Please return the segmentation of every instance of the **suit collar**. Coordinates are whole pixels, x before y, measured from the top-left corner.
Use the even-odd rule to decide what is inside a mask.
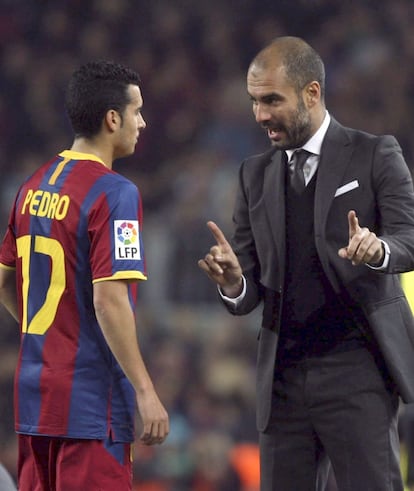
[[[349,136],[345,130],[336,120],[332,119],[325,136],[321,149],[321,154],[318,166],[317,183],[315,202],[315,213],[320,213],[319,218],[324,215],[321,209],[317,209],[318,205],[327,211],[331,203],[334,198],[335,192],[342,179],[344,173],[351,156],[353,148]]]
[[[264,175],[264,198],[267,217],[275,246],[278,264],[280,265],[284,264],[285,250],[285,183],[287,163],[286,160],[286,153],[281,151],[276,151],[269,159],[269,165],[266,167]],[[279,284],[283,283],[283,268],[276,267],[271,273],[272,275],[278,272],[281,276],[273,282],[269,280],[266,284]]]
[[[314,135],[301,147],[305,150],[314,155],[320,156],[321,152],[321,148],[329,126],[331,121],[330,114],[326,110],[325,116],[321,125]],[[299,148],[285,150],[289,161],[291,160],[292,156],[295,151],[299,150]]]
[[[327,250],[326,229],[327,220],[329,211],[335,196],[336,191],[343,179],[344,174],[352,155],[353,149],[350,138],[344,127],[332,119],[325,137],[322,147],[320,160],[318,168],[315,194],[314,211],[314,220],[315,242],[318,253],[325,271],[330,278],[332,283],[335,284],[335,278],[331,272],[328,260],[329,255]]]

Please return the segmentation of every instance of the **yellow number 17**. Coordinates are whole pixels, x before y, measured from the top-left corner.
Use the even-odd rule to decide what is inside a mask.
[[[40,236],[34,236],[26,235],[18,238],[16,242],[18,255],[22,260],[22,332],[32,334],[43,335],[49,328],[52,324],[56,314],[59,303],[66,286],[66,279],[63,247],[56,239]],[[51,257],[51,271],[50,282],[44,303],[36,313],[28,325],[28,298],[30,282],[30,268],[31,248],[32,240],[34,240],[34,252],[47,255]]]

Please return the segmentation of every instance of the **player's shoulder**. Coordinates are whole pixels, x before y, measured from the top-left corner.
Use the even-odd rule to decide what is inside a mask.
[[[84,162],[85,168],[80,169],[81,173],[85,180],[85,182],[90,181],[89,186],[96,186],[108,192],[122,192],[129,189],[133,190],[137,187],[130,179],[98,162],[92,162],[93,165],[87,165],[87,162]]]
[[[95,193],[98,201],[102,199],[106,200],[112,203],[131,202],[139,199],[139,191],[136,184],[128,178],[109,169],[107,170],[109,171],[102,175],[100,179],[98,179],[93,187]]]
[[[125,176],[114,171],[110,171],[107,175],[107,179],[111,184],[111,189],[116,192],[135,191],[137,190],[137,185],[130,179]]]

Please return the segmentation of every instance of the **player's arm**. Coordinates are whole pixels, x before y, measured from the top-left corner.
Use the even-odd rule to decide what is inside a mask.
[[[167,413],[156,393],[142,358],[136,332],[135,318],[129,302],[127,282],[120,280],[98,282],[94,284],[94,305],[97,319],[107,342],[111,350],[136,392],[137,403],[143,425],[143,431],[140,438],[142,442],[149,445],[163,442],[169,432],[169,422]]]
[[[18,312],[16,290],[16,273],[14,268],[11,268],[4,265],[0,264],[0,301],[12,316],[18,321]]]

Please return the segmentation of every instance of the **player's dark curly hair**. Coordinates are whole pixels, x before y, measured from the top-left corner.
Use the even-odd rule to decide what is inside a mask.
[[[100,131],[103,119],[108,110],[116,110],[122,116],[123,112],[130,101],[127,90],[128,85],[138,85],[140,81],[139,75],[134,71],[120,64],[108,61],[92,61],[81,66],[72,74],[66,93],[66,109],[76,136],[90,138],[94,136]]]

